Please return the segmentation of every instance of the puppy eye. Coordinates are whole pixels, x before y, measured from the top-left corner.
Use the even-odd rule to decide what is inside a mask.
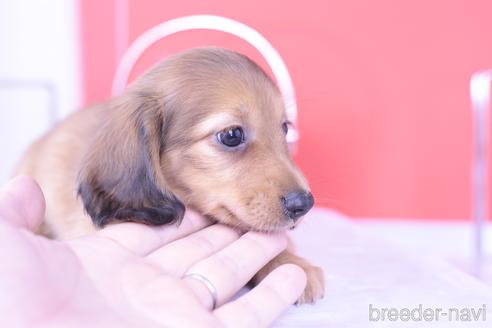
[[[236,147],[243,143],[244,141],[244,133],[241,127],[235,126],[237,127],[232,127],[217,133],[217,138],[219,142],[228,147]]]
[[[283,132],[286,134],[288,133],[289,127],[289,122],[284,122],[282,125]]]

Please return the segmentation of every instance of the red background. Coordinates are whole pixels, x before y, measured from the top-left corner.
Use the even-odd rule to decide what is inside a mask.
[[[252,27],[264,35],[282,55],[292,75],[298,97],[300,141],[296,160],[309,179],[318,204],[338,209],[352,216],[367,217],[433,218],[456,219],[470,217],[469,171],[471,150],[471,114],[468,92],[469,79],[474,71],[492,67],[492,1],[482,0],[395,1],[391,0],[278,1],[183,0],[179,1],[129,0],[129,42],[147,29],[169,19],[192,14],[215,14],[235,19]],[[108,98],[118,55],[115,43],[115,1],[81,0],[81,22],[84,100],[86,104]],[[136,69],[137,74],[166,54],[196,46],[209,45],[223,46],[243,52],[264,65],[258,54],[243,42],[219,32],[192,31],[179,34],[162,41],[146,54]]]

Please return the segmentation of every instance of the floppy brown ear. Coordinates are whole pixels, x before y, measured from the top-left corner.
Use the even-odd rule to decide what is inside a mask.
[[[160,168],[160,158],[164,151],[166,136],[166,130],[163,126],[168,126],[173,115],[164,115],[156,98],[139,94],[126,94],[112,101],[107,109],[107,114],[85,156],[79,173],[78,194],[82,199],[86,212],[91,216],[95,226],[102,227],[109,223],[121,221],[130,221],[153,225],[160,225],[180,221],[185,213],[184,205],[166,187],[166,183]]]

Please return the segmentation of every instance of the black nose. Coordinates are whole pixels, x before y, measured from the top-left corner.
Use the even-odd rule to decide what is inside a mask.
[[[302,191],[295,191],[285,195],[282,199],[283,205],[289,218],[295,221],[296,220],[305,214],[313,207],[314,201],[312,194],[310,192]]]

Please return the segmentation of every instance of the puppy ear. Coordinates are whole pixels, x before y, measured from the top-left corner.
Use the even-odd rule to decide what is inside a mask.
[[[164,126],[168,126],[172,117],[171,113],[164,115],[156,98],[135,93],[124,95],[112,101],[104,114],[104,120],[101,124],[84,158],[78,180],[78,194],[82,200],[86,211],[92,218],[95,226],[102,227],[109,223],[125,221],[137,222],[152,225],[159,225],[182,221],[185,209],[183,204],[166,187],[165,180],[160,167],[160,158],[164,152],[166,133]]]

